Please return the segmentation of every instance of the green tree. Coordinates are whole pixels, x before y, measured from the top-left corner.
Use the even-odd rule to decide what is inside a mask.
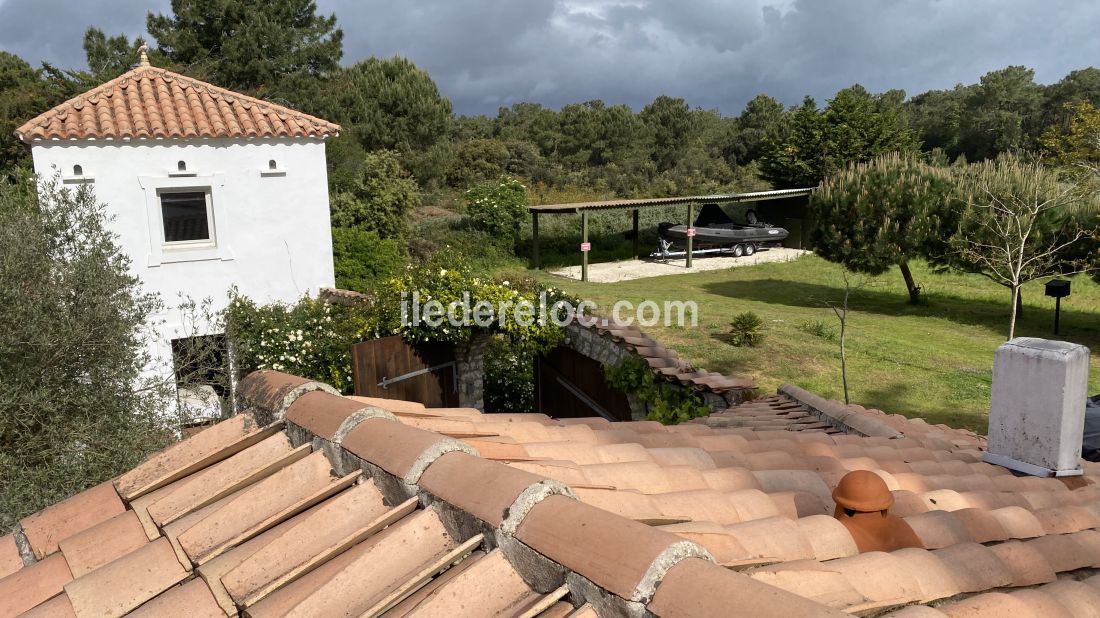
[[[141,293],[139,280],[129,272],[129,263],[105,225],[105,215],[89,189],[62,189],[54,182],[45,182],[38,196],[32,181],[24,180],[17,184],[0,182],[0,320],[6,332],[0,339],[0,486],[0,529],[9,528],[18,518],[129,469],[171,439],[161,412],[167,407],[167,384],[140,377],[147,361],[142,334],[145,323],[160,307],[156,298]]]
[[[854,164],[826,179],[812,196],[810,206],[813,226],[810,230],[811,243],[817,254],[854,272],[878,275],[897,265],[903,275],[911,304],[919,301],[920,288],[914,280],[908,263],[915,258],[941,254],[948,250],[946,238],[956,225],[949,202],[953,184],[947,169],[931,167],[911,157],[893,153],[877,157],[870,162]]]
[[[1066,111],[1070,118],[1066,130],[1057,124],[1049,126],[1042,139],[1042,144],[1050,162],[1067,170],[1072,178],[1094,181],[1100,179],[1100,109],[1088,102],[1066,103]]]
[[[972,87],[959,85],[952,90],[941,90],[929,91],[916,96],[905,104],[909,126],[915,131],[925,150],[940,149],[952,159],[960,155],[960,125],[963,106],[967,96]]]
[[[379,151],[366,155],[358,181],[348,191],[339,191],[331,197],[331,219],[333,227],[354,228],[375,232],[384,238],[404,238],[407,234],[410,214],[420,204],[421,196],[416,181],[402,166],[396,153],[392,151]]]
[[[640,113],[640,118],[652,133],[654,142],[653,159],[660,172],[673,167],[683,150],[688,144],[693,128],[691,110],[684,99],[661,95],[644,107]]]
[[[504,173],[510,159],[510,151],[506,144],[496,139],[474,139],[455,144],[455,155],[448,173],[448,183],[452,186],[468,186],[476,182],[498,177]]]
[[[785,115],[782,138],[766,140],[765,154],[761,158],[761,175],[778,188],[813,187],[822,179],[824,165],[823,160],[825,129],[822,116],[813,98],[806,97],[801,106],[793,109]]]
[[[90,73],[96,81],[104,82],[114,78],[129,70],[139,59],[139,47],[144,44],[140,37],[131,42],[125,34],[121,34],[108,38],[101,29],[90,27],[84,33],[83,45]]]
[[[765,177],[779,187],[814,186],[824,178],[854,163],[864,162],[884,153],[917,151],[919,145],[914,131],[908,126],[902,110],[903,92],[894,90],[874,96],[858,84],[838,92],[823,111],[818,112],[812,99],[807,98],[803,105],[789,113],[782,141],[770,143],[762,167]]]
[[[336,26],[336,16],[321,17],[313,0],[172,0],[170,15],[148,14],[147,30],[157,43],[159,52],[172,62],[189,68],[189,73],[230,89],[261,94],[289,77],[297,75],[321,76],[338,69],[342,51],[343,32]]]
[[[764,153],[768,142],[780,140],[785,109],[781,102],[765,94],[760,94],[750,100],[738,118],[738,131],[731,143],[727,155],[731,162],[738,164],[745,164],[759,159]]]
[[[980,274],[1007,288],[1011,292],[1012,305],[1007,338],[1013,338],[1020,305],[1020,287],[1030,281],[1056,275],[1090,270],[1090,265],[1074,250],[1076,245],[1097,231],[1095,219],[1086,222],[1074,216],[1081,208],[1084,197],[1077,187],[1060,182],[1056,173],[1036,161],[1026,161],[1015,154],[1006,154],[995,160],[987,160],[957,170],[958,181],[955,202],[959,211],[959,226],[951,241],[953,251],[945,254],[939,263],[961,270]]]
[[[1000,154],[1014,150],[1031,148],[1039,134],[1038,115],[1042,98],[1041,88],[1034,82],[1034,70],[1021,66],[1011,66],[982,76],[979,84],[968,91],[961,114],[960,123],[959,149],[969,161],[977,161],[995,157]]]

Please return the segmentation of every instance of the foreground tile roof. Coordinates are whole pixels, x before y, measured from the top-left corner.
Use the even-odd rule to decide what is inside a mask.
[[[330,137],[338,134],[340,126],[276,104],[247,96],[163,69],[143,64],[106,83],[61,104],[28,121],[16,130],[16,137],[27,143],[49,140],[96,140],[221,138]]]
[[[892,611],[901,616],[1090,615],[1100,603],[1100,491],[1094,483],[1100,470],[1086,461],[1084,477],[1071,482],[1018,476],[980,461],[982,440],[972,434],[826,401],[793,387],[690,424],[668,427],[650,422],[610,423],[602,419],[555,419],[539,414],[484,414],[472,409],[429,408],[403,401],[338,396],[329,386],[275,372],[256,372],[240,383],[243,412],[153,456],[132,471],[24,519],[20,531],[0,539],[0,615],[235,615],[710,616],[875,615]],[[896,497],[891,512],[909,522],[925,548],[860,553],[848,531],[832,516],[831,489],[850,470],[869,470],[881,476]]]

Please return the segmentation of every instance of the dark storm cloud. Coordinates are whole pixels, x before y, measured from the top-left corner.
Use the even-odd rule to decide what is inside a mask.
[[[531,100],[554,106],[596,98],[640,107],[661,93],[686,97],[692,104],[736,114],[753,95],[764,91],[792,105],[808,93],[822,102],[838,89],[858,82],[875,91],[901,87],[911,94],[976,81],[983,73],[1015,63],[1035,68],[1039,82],[1051,83],[1073,69],[1100,63],[1100,38],[1093,33],[1100,22],[1100,5],[1090,2],[1010,0],[743,0],[405,0],[317,0],[322,13],[335,12],[345,33],[345,63],[371,55],[405,55],[430,72],[460,113],[493,113],[499,105]],[[77,2],[56,0],[0,0],[0,47],[33,61],[48,60],[67,67],[84,65],[80,42],[84,27],[93,24],[110,33],[142,34],[147,9],[164,10],[168,1],[106,0]]]

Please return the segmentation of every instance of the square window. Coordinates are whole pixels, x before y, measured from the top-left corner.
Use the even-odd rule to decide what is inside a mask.
[[[209,193],[205,191],[172,191],[159,194],[165,243],[192,243],[209,242],[213,240],[211,234]]]

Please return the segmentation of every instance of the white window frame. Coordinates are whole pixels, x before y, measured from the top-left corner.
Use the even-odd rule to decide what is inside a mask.
[[[147,226],[149,235],[149,252],[147,258],[147,267],[157,267],[169,263],[217,260],[228,261],[236,258],[228,242],[230,220],[222,199],[225,180],[224,174],[181,176],[139,176],[139,183],[146,195]],[[162,209],[160,199],[161,193],[200,192],[206,192],[208,225],[211,238],[203,240],[166,242],[164,233]]]
[[[200,248],[209,248],[217,246],[217,229],[212,205],[211,190],[209,186],[200,186],[196,187],[189,187],[166,189],[158,189],[157,198],[160,204],[161,232],[162,243],[165,251],[188,250]],[[204,195],[208,233],[208,238],[202,239],[175,241],[169,241],[165,236],[163,225],[164,218],[163,205],[161,201],[164,195],[178,194],[179,193],[200,193]]]

